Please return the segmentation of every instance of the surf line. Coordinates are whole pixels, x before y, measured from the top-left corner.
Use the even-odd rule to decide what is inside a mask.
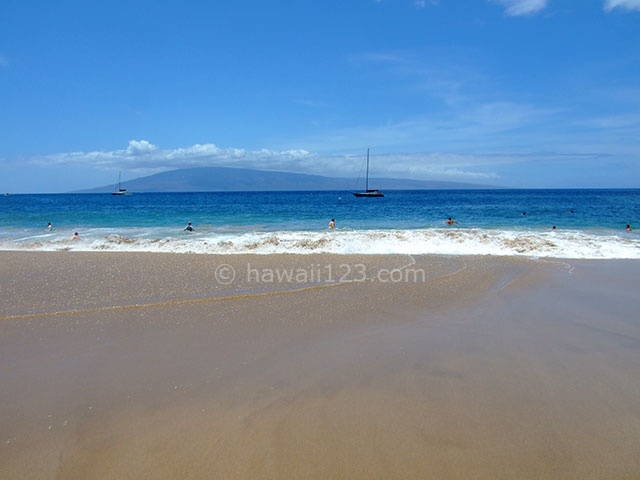
[[[123,305],[115,305],[99,307],[92,307],[46,312],[6,315],[0,316],[0,321],[4,321],[41,318],[102,312],[111,311],[132,310],[168,306],[193,305],[198,304],[268,297],[285,295],[299,293],[309,291],[316,291],[346,285],[372,282],[375,278],[367,278],[363,280],[354,280],[335,282],[327,284],[317,285],[312,285],[296,289],[281,290],[272,292],[251,293],[216,297],[207,297],[192,299],[178,299],[139,304]],[[431,278],[429,282],[445,278],[455,276],[468,268],[464,260],[462,267],[452,272]],[[399,268],[399,270],[403,270],[417,263],[413,255],[406,255],[410,258],[411,262]]]
[[[46,312],[18,314],[0,316],[0,321],[41,318],[68,315],[84,314],[110,311],[131,310],[157,307],[186,305],[248,299],[293,294],[308,291],[320,290],[339,286],[365,282],[374,280],[369,277],[364,280],[353,280],[336,282],[320,285],[312,285],[295,289],[280,290],[272,292],[251,293],[216,297],[207,297],[192,299],[178,299],[139,304],[123,305],[115,305],[99,307],[92,307]],[[403,269],[415,263],[415,259],[412,256],[413,263],[400,267]]]
[[[94,307],[46,312],[8,315],[0,316],[0,321],[10,320],[29,319],[69,315],[83,314],[110,311],[131,310],[158,307],[188,305],[206,303],[213,303],[225,301],[258,298],[291,294],[308,291],[330,288],[342,285],[346,285],[357,282],[353,280],[351,281],[331,283],[324,285],[313,285],[296,289],[234,295],[215,297],[208,297],[193,299],[179,299],[148,303],[141,304],[121,305],[116,305],[100,307]]]

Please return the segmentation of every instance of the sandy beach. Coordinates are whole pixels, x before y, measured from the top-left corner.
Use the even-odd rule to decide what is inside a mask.
[[[538,260],[513,257],[374,255],[211,255],[86,252],[0,252],[0,478],[25,479],[224,478],[615,479],[640,479],[640,329],[639,310],[640,260]]]

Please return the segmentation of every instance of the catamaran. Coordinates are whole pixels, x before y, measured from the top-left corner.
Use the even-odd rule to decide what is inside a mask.
[[[353,192],[353,195],[357,197],[385,197],[379,190],[375,189],[368,189],[369,163],[369,149],[367,149],[366,164],[367,162],[366,171],[366,183],[365,192]]]

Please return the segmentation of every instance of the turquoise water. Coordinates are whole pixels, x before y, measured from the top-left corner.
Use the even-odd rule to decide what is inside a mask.
[[[261,231],[321,229],[333,217],[340,226],[356,229],[420,228],[440,226],[449,216],[460,222],[462,228],[543,228],[553,225],[564,228],[620,230],[628,223],[640,226],[640,190],[498,190],[468,191],[390,191],[382,198],[356,198],[349,192],[270,192],[151,193],[119,196],[104,194],[14,195],[0,199],[0,228],[42,228],[49,222],[59,228],[110,227],[179,227],[190,221],[197,225],[237,228],[254,228]]]
[[[500,239],[515,235],[546,235],[556,225],[555,240],[570,234],[581,237],[575,250],[584,251],[585,243],[618,240],[624,243],[627,257],[635,252],[636,232],[626,233],[625,225],[640,226],[640,190],[483,190],[437,191],[388,191],[383,198],[356,198],[349,192],[266,192],[150,193],[121,196],[102,194],[13,195],[0,198],[0,249],[104,249],[158,250],[159,241],[174,242],[160,251],[191,251],[205,253],[224,253],[231,242],[230,253],[243,252],[256,243],[255,252],[296,251],[296,242],[325,233],[329,220],[335,217],[338,230],[329,237],[318,237],[318,252],[357,253],[408,253],[446,253],[457,245],[472,241],[473,248],[452,253],[494,253],[490,247],[478,249],[486,235]],[[78,231],[83,241],[70,246],[64,244],[73,231]],[[182,227],[192,221],[197,233],[187,237]],[[388,235],[392,231],[404,237],[394,246]],[[460,223],[451,227],[444,223],[449,216]],[[571,245],[563,242],[562,251],[571,253]],[[55,230],[46,233],[47,222],[51,222]],[[463,236],[463,240],[452,238],[453,231]],[[424,242],[431,243],[432,250],[424,249]],[[270,238],[263,249],[259,245]],[[415,247],[407,250],[407,242]],[[495,253],[504,253],[499,247]]]

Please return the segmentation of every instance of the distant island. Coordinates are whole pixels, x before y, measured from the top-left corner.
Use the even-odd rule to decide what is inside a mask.
[[[354,178],[329,177],[316,175],[226,167],[200,167],[168,171],[123,182],[121,186],[130,192],[185,192],[208,191],[298,191],[331,190],[353,190],[357,188]],[[381,190],[458,189],[492,189],[501,187],[468,183],[384,178],[369,178],[369,184]],[[113,192],[116,188],[116,183],[95,188],[79,190],[73,193],[104,193]]]

